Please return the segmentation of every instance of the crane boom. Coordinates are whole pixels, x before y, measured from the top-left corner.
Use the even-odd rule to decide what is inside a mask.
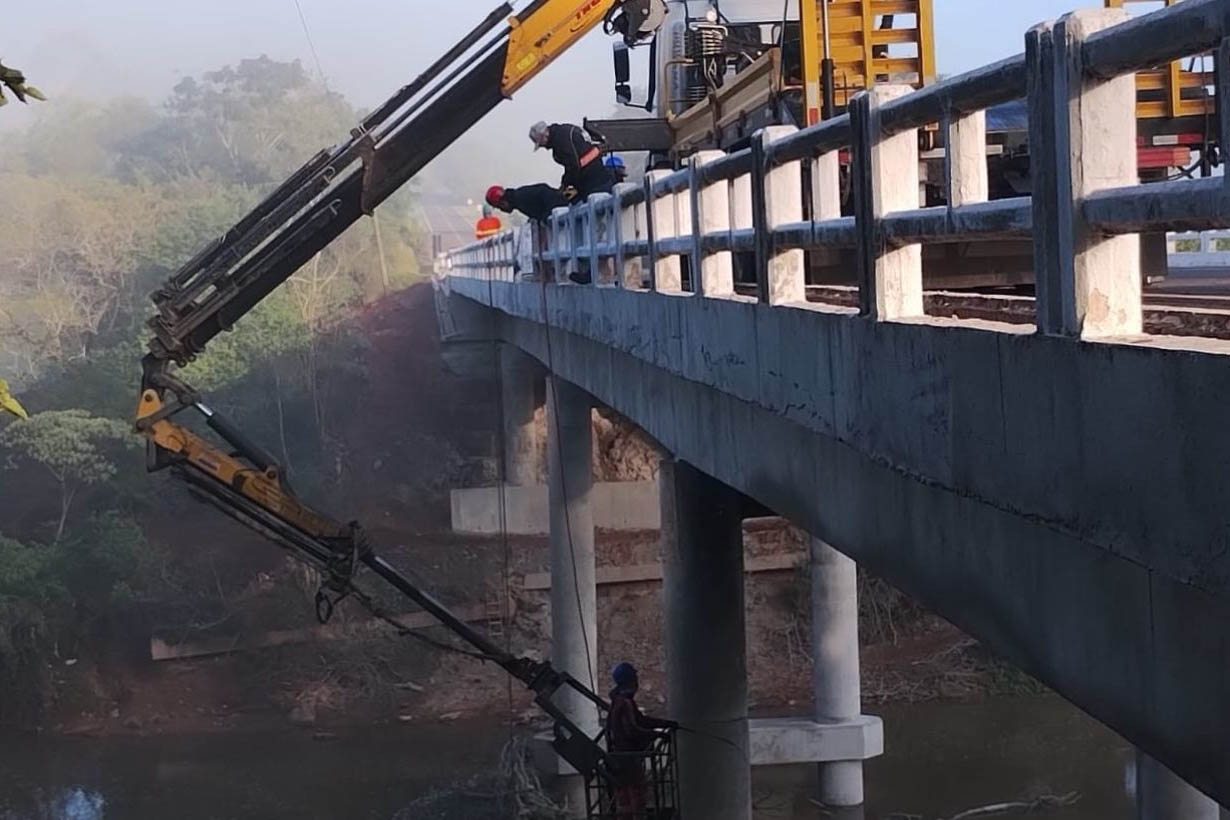
[[[151,295],[158,313],[148,321],[154,336],[142,361],[143,378],[134,427],[147,440],[147,470],[169,469],[189,485],[194,494],[283,547],[319,571],[324,580],[317,597],[317,615],[326,620],[335,602],[349,595],[371,603],[353,580],[363,567],[418,604],[475,651],[469,653],[497,664],[533,691],[535,703],[555,721],[552,744],[558,754],[585,777],[599,803],[613,793],[615,768],[598,738],[585,734],[553,700],[561,690],[573,690],[604,711],[608,704],[584,684],[547,662],[515,657],[472,628],[376,553],[357,522],[343,523],[310,507],[293,494],[276,460],[221,415],[204,404],[200,395],[172,372],[201,354],[210,340],[231,326],[352,224],[380,204],[512,92],[523,86],[599,22],[631,43],[651,34],[662,16],[663,0],[535,0],[518,15],[504,2],[419,76],[357,124],[346,141],[316,154],[225,233],[195,255]],[[175,419],[182,412],[197,413],[227,446],[225,450]],[[673,798],[666,812],[657,816],[675,818]]]

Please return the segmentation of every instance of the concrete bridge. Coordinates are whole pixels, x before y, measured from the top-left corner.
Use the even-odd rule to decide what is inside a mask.
[[[754,507],[786,516],[812,534],[816,676],[813,733],[799,752],[821,763],[820,800],[839,807],[862,802],[861,759],[878,751],[859,709],[854,562],[863,563],[1114,729],[1141,749],[1138,792],[1142,818],[1215,818],[1230,798],[1230,480],[1230,341],[1144,333],[1138,231],[1208,230],[1230,225],[1230,189],[1223,177],[1140,186],[1135,175],[1134,71],[1190,54],[1214,50],[1223,87],[1230,75],[1230,0],[1191,0],[1130,22],[1121,10],[1081,11],[1028,31],[1024,54],[913,93],[888,85],[856,98],[850,113],[803,130],[769,127],[738,153],[700,152],[683,171],[652,171],[645,180],[556,213],[529,261],[511,233],[442,256],[437,279],[443,326],[456,347],[500,343],[512,478],[536,378],[548,379],[550,494],[556,660],[582,678],[595,643],[588,417],[595,401],[620,411],[660,443],[669,698],[680,719],[707,726],[730,744],[683,737],[680,755],[684,815],[689,818],[747,818],[751,814],[739,519]],[[1032,324],[926,315],[921,272],[921,244],[1032,236],[1036,289]],[[1033,197],[988,201],[983,108],[1028,96]],[[812,301],[805,279],[811,256],[852,248],[858,286],[857,307]],[[949,206],[919,208],[917,131],[931,122],[947,129]],[[853,215],[842,216],[838,190],[839,152],[850,151]],[[858,726],[855,742],[838,751],[822,734]],[[1222,106],[1216,125],[1230,146],[1230,106]]]

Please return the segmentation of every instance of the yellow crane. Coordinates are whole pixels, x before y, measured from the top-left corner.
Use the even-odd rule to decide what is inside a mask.
[[[236,322],[344,230],[383,201],[502,100],[527,83],[584,34],[601,24],[631,44],[651,35],[665,15],[664,0],[535,0],[516,16],[505,2],[422,74],[356,125],[349,140],[314,156],[233,227],[193,257],[152,295],[158,313],[149,322],[154,334],[145,357],[135,428],[146,439],[148,470],[168,469],[188,483],[194,494],[273,541],[318,570],[323,580],[316,598],[318,619],[327,620],[337,602],[348,596],[380,613],[355,579],[362,571],[380,578],[435,617],[468,647],[446,647],[499,665],[533,692],[536,704],[554,720],[552,747],[587,780],[587,814],[594,820],[615,818],[614,795],[620,760],[612,758],[599,737],[589,737],[555,702],[558,692],[572,690],[604,711],[610,706],[591,689],[548,662],[514,656],[463,621],[378,554],[357,522],[344,522],[314,509],[294,495],[277,460],[206,404],[200,394],[173,372],[203,352],[209,340]],[[678,817],[673,789],[673,734],[665,730],[646,753],[669,783],[654,816],[666,820]],[[224,444],[191,429],[181,419],[198,416]]]

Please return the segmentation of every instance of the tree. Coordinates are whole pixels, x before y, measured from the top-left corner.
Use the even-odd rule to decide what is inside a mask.
[[[82,409],[38,412],[25,423],[10,425],[0,432],[0,448],[8,452],[5,468],[18,469],[24,462],[40,466],[55,480],[60,492],[59,515],[53,542],[58,542],[63,534],[73,500],[80,487],[101,482],[115,475],[117,467],[108,455],[118,446],[135,446],[135,440],[128,425],[117,420],[97,417]]]

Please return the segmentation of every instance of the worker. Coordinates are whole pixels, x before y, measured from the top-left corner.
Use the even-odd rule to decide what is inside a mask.
[[[644,763],[653,743],[661,734],[678,728],[678,724],[672,721],[644,716],[634,700],[639,687],[638,671],[627,661],[618,664],[612,671],[614,687],[609,694],[611,705],[606,724],[608,750],[611,754],[611,771],[615,782],[616,816],[623,820],[644,820],[647,816],[647,788]]]
[[[536,150],[540,148],[550,148],[554,161],[564,168],[560,189],[564,191],[575,190],[574,201],[584,202],[591,193],[610,192],[614,184],[614,176],[601,160],[601,150],[580,126],[564,123],[548,124],[540,120],[531,127],[529,134]]]
[[[500,219],[494,215],[489,204],[484,204],[482,208],[482,216],[477,222],[475,228],[475,233],[476,239],[484,239],[499,233],[502,228],[502,223]]]
[[[517,210],[532,220],[542,223],[546,223],[551,213],[555,208],[568,206],[568,200],[560,190],[543,183],[512,188],[496,185],[491,186],[486,192],[486,202],[491,206],[507,213]]]
[[[19,70],[7,67],[0,63],[0,106],[6,105],[8,101],[3,92],[3,87],[7,87],[17,98],[21,103],[27,103],[27,97],[42,101],[47,99],[36,87],[27,84],[24,74]]]
[[[20,419],[29,419],[25,410],[17,399],[11,395],[8,384],[4,379],[0,378],[0,409],[13,415]]]
[[[627,179],[628,173],[626,165],[623,159],[615,154],[609,154],[604,160],[604,164],[612,174],[615,184],[624,183]]]

